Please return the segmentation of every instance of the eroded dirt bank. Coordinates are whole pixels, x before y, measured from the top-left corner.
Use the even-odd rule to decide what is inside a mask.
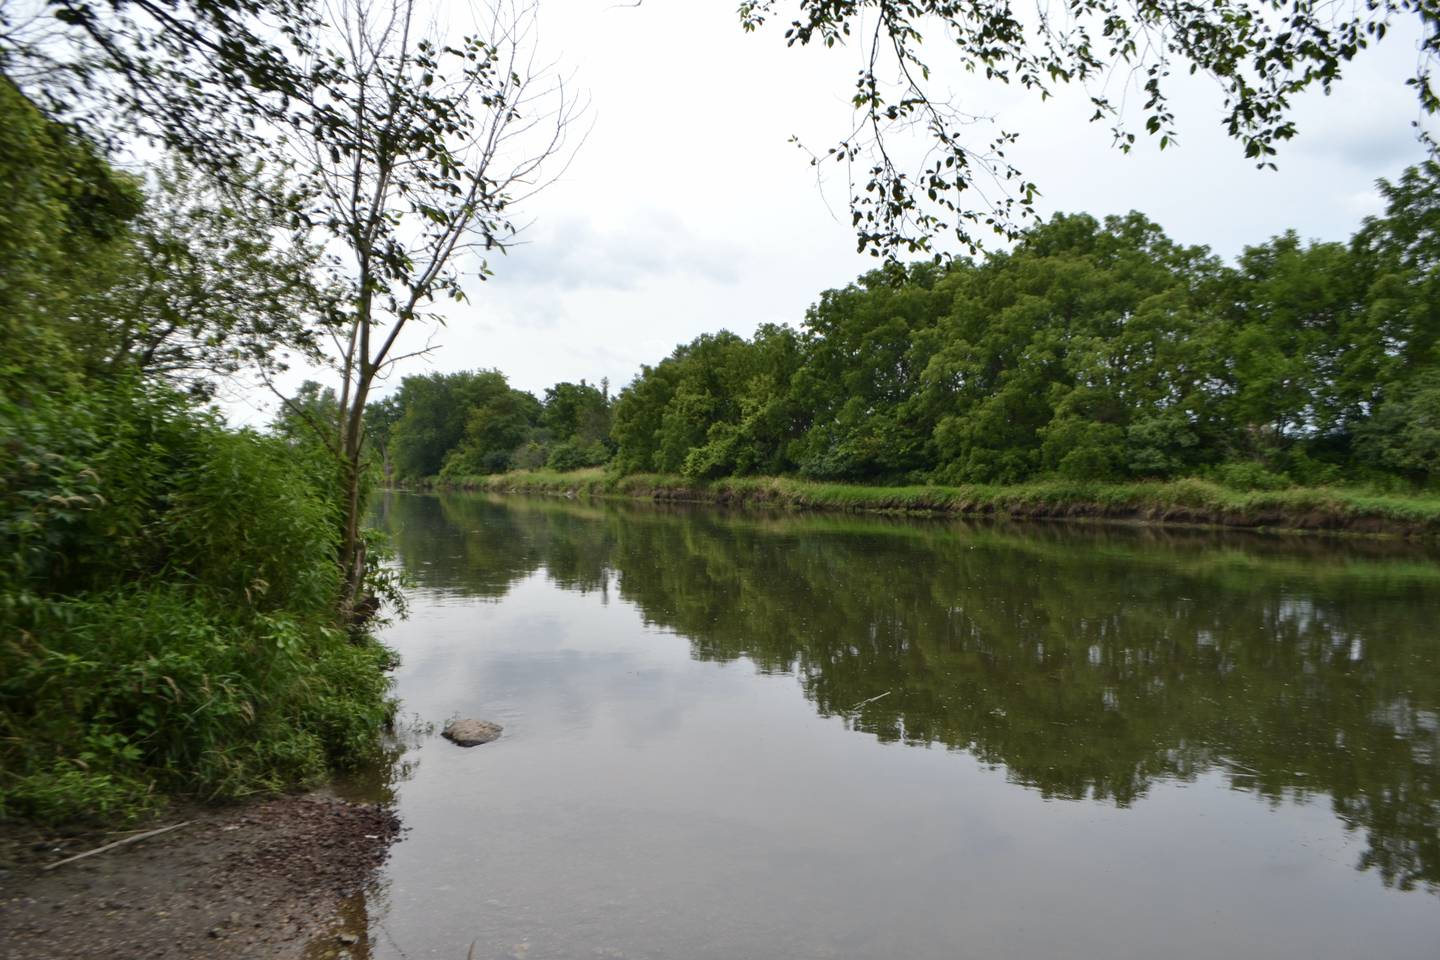
[[[189,826],[47,871],[44,866],[127,835],[92,833],[65,836],[31,827],[0,826],[0,957],[10,960],[237,958],[362,958],[369,955],[362,917],[355,917],[354,903],[400,831],[395,814],[381,807],[311,796],[282,798],[246,806],[174,813],[156,826],[191,819]]]

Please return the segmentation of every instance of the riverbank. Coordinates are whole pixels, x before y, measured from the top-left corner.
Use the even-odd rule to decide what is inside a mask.
[[[249,957],[277,960],[368,956],[363,907],[357,919],[351,906],[385,858],[400,829],[394,814],[384,808],[314,796],[290,796],[248,805],[172,812],[164,824],[142,825],[123,834],[61,832],[12,823],[0,827],[0,957],[34,960],[92,958],[110,960],[166,960]],[[56,866],[59,861],[135,833],[186,821],[185,826],[113,850]]]
[[[1011,486],[874,486],[818,482],[776,477],[743,477],[696,483],[674,475],[639,474],[619,476],[597,469],[570,472],[524,471],[468,478],[436,488],[716,503],[742,506],[757,505],[807,510],[999,517],[1010,519],[1081,519],[1440,538],[1440,497],[1381,494],[1346,488],[1296,488],[1273,491],[1238,491],[1196,478],[1164,482],[1086,483],[1051,480]]]

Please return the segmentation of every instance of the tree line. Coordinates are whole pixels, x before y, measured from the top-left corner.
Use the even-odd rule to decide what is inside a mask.
[[[615,398],[589,387],[587,429],[573,433],[570,396],[585,385],[559,384],[541,400],[506,388],[498,372],[412,377],[371,416],[390,430],[389,447],[400,478],[449,478],[543,465],[558,469],[607,462],[617,471],[680,474],[692,480],[759,473],[869,483],[1013,484],[1048,476],[1097,481],[1204,475],[1242,488],[1360,482],[1396,488],[1433,484],[1440,475],[1440,167],[1429,161],[1380,186],[1387,205],[1347,242],[1303,242],[1293,231],[1248,248],[1231,264],[1199,246],[1182,246],[1144,216],[1059,215],[1024,232],[1012,249],[983,258],[884,266],[818,298],[799,328],[765,324],[749,339],[725,331],[702,335],[638,374]]]

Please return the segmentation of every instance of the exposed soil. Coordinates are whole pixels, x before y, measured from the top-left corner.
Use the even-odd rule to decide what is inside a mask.
[[[77,832],[61,836],[31,827],[0,826],[0,959],[17,960],[252,958],[271,960],[367,957],[368,945],[364,927],[363,890],[400,831],[395,815],[384,808],[317,797],[286,797],[243,807],[174,812],[155,827],[191,819],[189,826],[49,870],[42,867],[128,835]]]

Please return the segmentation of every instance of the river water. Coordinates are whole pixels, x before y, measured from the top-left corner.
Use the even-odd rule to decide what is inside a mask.
[[[384,632],[404,660],[396,675],[405,744],[395,763],[355,790],[395,804],[407,829],[374,887],[348,910],[362,937],[350,954],[380,958],[551,958],[834,958],[1440,958],[1440,553],[1401,544],[1091,526],[979,525],[462,495],[387,495],[377,514],[414,583],[412,615]],[[503,723],[499,742],[463,750],[438,737],[438,725],[459,714]]]

